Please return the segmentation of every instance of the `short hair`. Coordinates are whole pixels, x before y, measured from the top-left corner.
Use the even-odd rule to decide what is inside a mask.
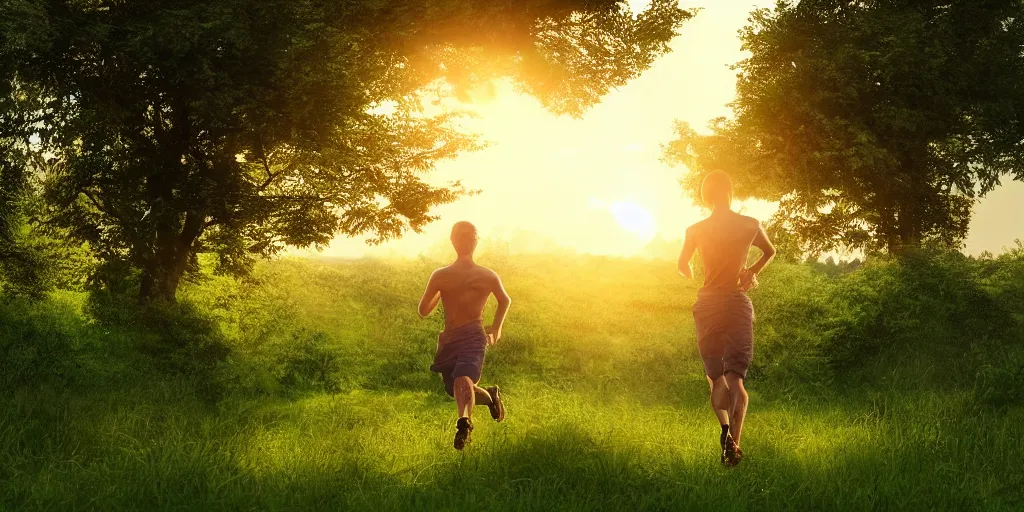
[[[477,229],[473,224],[467,221],[459,221],[454,224],[451,231],[450,239],[457,253],[461,255],[465,254],[472,253],[475,248],[477,240]]]
[[[720,204],[730,206],[733,198],[733,186],[732,181],[728,174],[720,170],[716,170],[707,174],[704,179],[701,186],[701,198],[704,204],[709,207]]]

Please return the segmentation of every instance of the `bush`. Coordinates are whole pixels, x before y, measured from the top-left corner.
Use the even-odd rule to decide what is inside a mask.
[[[200,396],[215,402],[224,392],[224,381],[223,368],[231,351],[226,339],[217,321],[187,301],[170,304],[139,305],[134,295],[115,294],[108,291],[96,290],[89,294],[86,311],[102,326],[130,332],[133,336],[135,348],[150,358],[154,368],[168,375],[184,377],[192,382]]]
[[[1018,323],[1013,314],[1014,305],[1000,299],[983,286],[977,261],[953,252],[934,253],[922,251],[897,260],[884,260],[871,263],[861,271],[849,274],[840,279],[833,308],[834,326],[826,348],[836,369],[857,368],[859,361],[868,360],[881,354],[912,347],[916,351],[912,355],[922,357],[933,355],[944,361],[952,362],[970,352],[974,346],[999,345],[1019,341]]]
[[[93,271],[94,264],[93,259],[86,245],[74,245],[68,242],[66,238],[61,237],[62,233],[48,233],[23,223],[12,236],[0,237],[0,292],[10,295],[26,297],[37,300],[45,297],[46,293],[54,289],[67,290],[82,290],[88,277]]]
[[[296,391],[337,391],[340,387],[339,373],[342,365],[337,346],[323,331],[310,329],[298,325],[296,319],[298,312],[292,298],[282,291],[282,283],[273,281],[283,277],[261,273],[266,267],[260,267],[260,272],[245,280],[238,280],[230,277],[205,275],[199,286],[189,286],[183,295],[187,301],[214,321],[224,335],[224,342],[232,349],[223,377],[231,387],[243,392],[263,394],[278,394]]]
[[[828,335],[829,321],[834,305],[830,302],[831,290],[836,284],[824,275],[814,272],[810,266],[798,264],[778,264],[769,267],[761,280],[761,285],[750,293],[755,306],[755,356],[747,378],[764,380],[780,391],[804,385],[824,386],[832,382],[832,370],[828,356],[823,346]]]
[[[330,346],[328,337],[324,333],[317,331],[306,331],[293,332],[289,349],[282,354],[283,368],[280,380],[284,385],[297,389],[328,391],[335,391],[339,389],[337,375],[341,368],[341,364],[337,351]]]
[[[751,374],[784,388],[803,382],[823,386],[834,382],[913,386],[953,386],[972,390],[986,403],[997,405],[1020,401],[1024,390],[1024,331],[1021,314],[1024,308],[1024,251],[1019,248],[996,258],[974,259],[955,252],[923,250],[896,258],[873,258],[857,270],[841,273],[805,265],[777,265],[763,280],[764,286],[752,294],[757,313],[757,355]]]
[[[26,387],[36,387],[46,384],[61,386],[66,385],[72,380],[76,366],[76,357],[74,343],[78,336],[70,330],[65,319],[73,315],[54,304],[29,303],[23,300],[8,300],[0,310],[0,389],[7,392]]]
[[[140,337],[140,346],[156,357],[166,370],[170,372],[213,378],[218,368],[226,359],[230,350],[216,322],[205,316],[189,303],[179,303],[170,305],[150,306],[141,309],[139,317],[141,328],[151,335]]]

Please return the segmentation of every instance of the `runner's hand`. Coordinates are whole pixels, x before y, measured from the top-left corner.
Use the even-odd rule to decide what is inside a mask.
[[[502,334],[501,329],[494,326],[490,326],[485,329],[487,336],[488,341],[488,345],[492,345],[496,343],[500,339]]]
[[[750,268],[744,268],[739,271],[739,289],[745,292],[752,290],[758,287],[758,274],[752,272]]]

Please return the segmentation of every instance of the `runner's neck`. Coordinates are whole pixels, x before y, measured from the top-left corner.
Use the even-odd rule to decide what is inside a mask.
[[[717,204],[712,207],[710,216],[714,217],[718,217],[729,214],[733,213],[731,206],[724,204]]]

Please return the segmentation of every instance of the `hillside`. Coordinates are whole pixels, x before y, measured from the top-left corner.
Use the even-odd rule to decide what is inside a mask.
[[[482,409],[471,448],[460,454],[450,448],[455,408],[428,367],[441,321],[439,313],[421,321],[414,309],[427,275],[438,262],[429,260],[285,260],[261,266],[247,283],[209,275],[186,288],[181,306],[168,311],[137,311],[116,297],[59,291],[40,303],[8,301],[0,308],[3,390],[0,400],[1,509],[370,509],[637,510],[726,508],[739,510],[816,509],[1012,509],[1024,496],[1024,452],[1019,441],[1024,414],[1024,347],[1021,323],[1023,257],[1012,252],[997,259],[978,261],[950,255],[927,255],[902,263],[879,261],[834,277],[805,265],[774,265],[753,295],[758,317],[755,359],[748,385],[753,397],[744,436],[747,461],[731,471],[720,467],[716,452],[718,427],[707,405],[706,386],[695,350],[691,312],[696,286],[676,275],[673,262],[605,258],[490,255],[482,261],[500,272],[514,301],[504,339],[489,352],[483,382],[501,384],[510,411],[506,423],[491,423]]]

